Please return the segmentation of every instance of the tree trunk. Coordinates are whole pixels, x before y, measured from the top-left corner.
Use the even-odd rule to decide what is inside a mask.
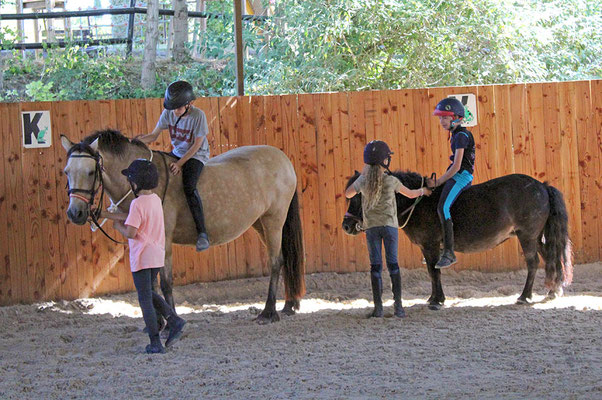
[[[144,90],[150,90],[155,85],[156,79],[156,66],[157,44],[159,32],[158,29],[159,7],[159,0],[148,0],[147,9],[146,34],[144,53],[141,78],[141,85]]]
[[[50,43],[54,42],[54,27],[53,20],[54,19],[50,18],[45,20],[46,30],[46,38],[48,43]],[[52,12],[54,7],[54,1],[50,0],[45,0],[45,7],[47,12]]]
[[[173,22],[174,33],[172,53],[174,61],[181,62],[189,58],[188,50],[186,46],[188,41],[188,12],[186,0],[173,0],[174,15]]]
[[[204,57],[206,48],[204,44],[202,50],[200,49],[201,45],[200,41],[204,43],[204,42],[207,25],[207,18],[200,18],[194,25],[195,27],[193,35],[193,56],[196,57],[200,56]],[[195,11],[200,12],[206,12],[206,0],[196,0],[196,4]]]

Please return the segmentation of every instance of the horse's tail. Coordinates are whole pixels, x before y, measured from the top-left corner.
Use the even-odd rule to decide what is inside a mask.
[[[285,292],[286,301],[294,301],[293,308],[299,310],[300,304],[300,300],[305,294],[305,260],[301,221],[299,207],[298,195],[296,191],[290,203],[282,234],[283,276],[284,276]]]
[[[565,286],[569,285],[572,281],[573,274],[572,253],[572,247],[568,232],[568,215],[565,202],[562,194],[559,190],[545,182],[544,184],[547,190],[549,196],[550,212],[544,228],[544,238],[542,254],[545,262],[546,280],[546,286],[550,289],[552,289],[561,283]]]

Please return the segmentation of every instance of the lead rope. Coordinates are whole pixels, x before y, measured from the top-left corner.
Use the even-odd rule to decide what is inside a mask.
[[[401,229],[405,228],[405,227],[408,223],[411,217],[416,206],[424,196],[425,195],[420,195],[422,196],[417,197],[413,204],[410,208],[409,210],[409,214],[405,222],[400,228]],[[424,177],[423,175],[421,182],[421,190],[424,186]],[[408,210],[407,209],[404,213],[408,212]]]
[[[118,208],[121,203],[131,194],[132,194],[132,190],[130,189],[117,203],[113,203],[113,200],[109,197],[111,204],[107,209],[110,213],[114,213]],[[90,225],[92,233],[93,232],[95,232],[100,228],[102,232],[102,227],[107,220],[107,218],[105,218],[99,223],[101,224],[97,224],[94,220]],[[153,158],[153,151],[149,149],[151,153],[150,155],[150,159],[148,161],[152,162]],[[100,204],[100,207],[102,207],[102,204]]]

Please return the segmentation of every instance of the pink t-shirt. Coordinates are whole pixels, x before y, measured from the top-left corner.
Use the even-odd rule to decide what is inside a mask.
[[[132,201],[127,219],[124,224],[134,227],[138,229],[136,236],[132,239],[128,239],[130,251],[130,263],[131,271],[134,272],[144,269],[162,267],[164,266],[165,250],[165,242],[164,219],[163,210],[160,198],[155,193],[148,195],[141,195]]]

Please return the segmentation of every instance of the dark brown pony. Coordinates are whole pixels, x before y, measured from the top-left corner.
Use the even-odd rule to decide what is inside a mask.
[[[450,209],[454,223],[455,251],[468,253],[484,251],[495,247],[509,238],[516,236],[521,244],[528,267],[527,281],[517,303],[524,304],[530,302],[540,254],[545,262],[546,284],[550,298],[563,295],[563,286],[570,284],[572,277],[572,262],[571,243],[568,236],[568,216],[562,193],[552,186],[522,174],[511,174],[473,186],[461,193]],[[416,205],[412,213],[407,212],[415,201],[398,193],[396,199],[400,227],[409,219],[403,230],[411,241],[420,247],[425,258],[432,283],[432,294],[428,300],[429,308],[438,310],[445,301],[440,279],[441,273],[435,266],[440,254],[442,233],[436,207],[442,190],[439,186],[430,197],[424,197]],[[359,194],[349,200],[348,210],[343,221],[343,229],[347,234],[356,235],[360,233],[362,220],[361,195]],[[416,173],[397,171],[392,173],[408,188],[415,189],[423,185],[424,179]],[[359,177],[357,170],[347,183],[347,187]]]
[[[296,174],[288,157],[280,150],[271,146],[243,146],[211,158],[204,167],[198,186],[205,212],[207,232],[212,246],[223,244],[232,241],[252,227],[256,230],[267,249],[271,268],[269,289],[265,307],[257,319],[260,323],[277,321],[276,298],[280,270],[283,269],[286,300],[283,313],[293,314],[305,292],[304,273],[304,255],[298,199]],[[67,163],[65,170],[68,179],[70,199],[67,215],[74,224],[84,225],[90,216],[90,207],[97,192],[106,190],[111,200],[115,203],[124,198],[119,207],[120,212],[127,212],[134,197],[128,193],[130,186],[120,171],[137,158],[152,159],[159,172],[159,184],[155,191],[163,200],[166,243],[165,267],[161,269],[161,289],[167,301],[173,306],[172,284],[172,243],[194,246],[196,241],[196,229],[183,192],[181,175],[168,177],[166,154],[150,150],[146,145],[137,140],[131,140],[116,131],[104,130],[92,134],[79,143],[73,144],[66,136],[61,136],[62,145],[67,152]],[[217,267],[228,268],[224,265]]]

